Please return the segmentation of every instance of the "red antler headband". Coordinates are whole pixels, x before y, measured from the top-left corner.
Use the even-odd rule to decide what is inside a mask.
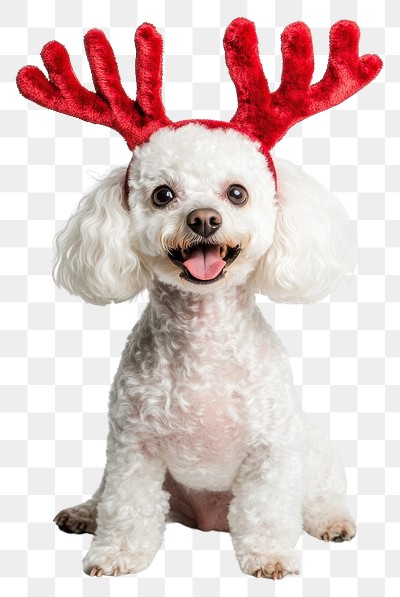
[[[299,121],[341,103],[373,80],[382,67],[382,60],[376,55],[358,56],[359,28],[353,21],[339,21],[330,29],[330,49],[327,69],[321,81],[311,86],[314,64],[311,32],[303,22],[296,22],[286,27],[282,34],[282,53],[283,63],[281,84],[275,92],[270,92],[259,57],[257,37],[254,24],[246,19],[237,17],[228,27],[224,37],[226,62],[237,92],[238,108],[230,122],[207,120],[187,120],[174,123],[166,116],[161,97],[162,75],[162,38],[152,25],[145,23],[138,28],[135,35],[137,99],[132,101],[123,89],[113,51],[103,32],[94,28],[85,35],[85,48],[91,70],[96,93],[85,89],[79,82],[72,68],[68,53],[61,43],[52,41],[45,45],[41,54],[49,79],[36,66],[27,66],[18,71],[17,84],[22,95],[44,107],[94,123],[105,125],[119,132],[125,139],[130,150],[146,142],[155,131],[165,127],[178,128],[192,122],[212,128],[231,128],[261,143],[260,151],[265,155],[274,174],[274,168],[269,152],[290,128]]]

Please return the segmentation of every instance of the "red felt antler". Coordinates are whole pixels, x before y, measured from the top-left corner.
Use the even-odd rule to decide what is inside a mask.
[[[270,161],[269,151],[291,126],[307,117],[341,103],[371,81],[383,66],[377,55],[358,56],[359,27],[352,21],[341,21],[332,26],[330,33],[330,51],[327,69],[321,81],[311,85],[314,68],[313,50],[310,30],[304,23],[296,22],[286,28],[282,35],[283,68],[281,86],[271,94],[260,62],[257,37],[254,24],[246,19],[238,17],[226,29],[224,40],[227,66],[237,91],[238,109],[230,122],[196,120],[173,123],[167,118],[161,99],[162,71],[162,38],[152,25],[145,23],[138,28],[135,36],[137,96],[136,101],[131,100],[123,90],[112,48],[101,31],[94,29],[85,35],[85,47],[91,70],[96,93],[83,88],[74,74],[66,48],[54,41],[43,47],[42,58],[49,75],[49,79],[35,66],[26,66],[18,73],[17,85],[24,96],[45,107],[95,123],[106,125],[118,131],[126,140],[130,149],[148,140],[153,132],[168,125],[177,128],[193,122],[212,128],[232,128],[261,142],[261,150]]]
[[[68,53],[62,45],[55,41],[49,42],[43,49],[41,55],[49,76],[49,80],[37,67],[27,66],[18,71],[17,84],[20,91],[24,96],[40,105],[68,115],[77,117],[88,122],[105,125],[119,132],[125,139],[130,149],[147,140],[154,131],[171,123],[165,114],[161,98],[162,72],[162,38],[152,25],[145,23],[136,30],[135,41],[137,52],[136,63],[137,98],[135,102],[127,96],[122,86],[114,53],[103,32],[95,29],[89,31],[85,37],[85,48],[91,70],[96,93],[88,90],[80,84],[72,68]]]
[[[283,64],[281,86],[271,94],[263,71],[258,52],[258,44],[254,24],[244,18],[237,18],[227,28],[224,40],[227,66],[237,91],[238,109],[231,121],[237,128],[246,130],[261,141],[265,150],[270,150],[294,124],[310,116],[339,104],[368,84],[379,73],[383,63],[377,55],[358,56],[358,45],[360,34],[357,24],[351,21],[340,21],[333,25],[330,32],[330,50],[327,69],[321,81],[311,86],[311,81],[314,69],[314,61],[311,34],[309,29],[303,22],[297,22],[286,27],[282,34],[282,52]]]

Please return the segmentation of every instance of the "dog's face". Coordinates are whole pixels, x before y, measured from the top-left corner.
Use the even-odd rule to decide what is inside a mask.
[[[275,183],[265,157],[258,151],[256,144],[234,130],[208,129],[200,125],[190,124],[178,129],[164,129],[154,134],[149,142],[135,150],[129,169],[128,180],[132,246],[157,279],[193,292],[209,292],[219,287],[244,283],[261,258],[272,244],[276,217]]]
[[[191,292],[204,294],[241,284],[251,291],[260,292],[279,302],[309,302],[325,297],[356,261],[356,246],[346,212],[334,196],[299,168],[287,161],[275,158],[278,192],[275,192],[275,181],[266,159],[254,142],[234,130],[212,129],[193,123],[177,129],[165,128],[153,134],[148,142],[135,149],[128,171],[123,167],[114,170],[83,198],[77,210],[56,238],[55,280],[60,285],[89,302],[100,304],[129,300],[157,280]],[[129,187],[129,210],[126,204],[126,182]]]

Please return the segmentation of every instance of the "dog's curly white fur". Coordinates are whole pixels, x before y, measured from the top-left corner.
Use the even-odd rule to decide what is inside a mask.
[[[56,282],[95,305],[130,299],[147,287],[151,301],[129,337],[110,395],[107,462],[101,487],[88,503],[63,511],[55,519],[60,527],[71,532],[95,531],[92,545],[84,560],[84,571],[99,576],[142,571],[150,564],[160,546],[166,521],[176,520],[201,529],[229,530],[239,563],[245,573],[277,579],[299,570],[295,546],[303,528],[316,538],[338,541],[354,537],[356,526],[345,505],[346,482],[344,470],[324,435],[305,417],[295,397],[288,358],[277,336],[264,320],[253,296],[258,291],[279,302],[311,302],[326,296],[356,261],[356,245],[345,210],[328,191],[290,162],[275,159],[279,193],[265,159],[254,142],[233,130],[210,129],[191,123],[179,129],[166,128],[154,133],[149,142],[135,149],[129,168],[129,211],[124,205],[125,168],[115,170],[83,199],[77,211],[57,237]],[[202,239],[187,224],[188,214],[197,209],[216,209],[223,223],[207,242],[241,249],[237,257],[215,281],[200,285],[185,275],[167,254],[172,249],[188,247]],[[248,189],[248,202],[243,205],[232,205],[224,191],[235,182]],[[174,192],[174,199],[161,209],[151,201],[153,190],[167,184]]]

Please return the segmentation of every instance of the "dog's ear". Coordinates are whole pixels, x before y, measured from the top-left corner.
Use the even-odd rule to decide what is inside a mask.
[[[85,301],[100,305],[131,299],[147,287],[147,277],[145,269],[139,257],[133,250],[130,235],[130,214],[124,202],[126,168],[117,168],[95,186],[93,190],[83,197],[76,212],[71,216],[64,229],[57,234],[55,241],[56,258],[53,273],[55,282],[73,294],[81,296]]]
[[[277,198],[277,218],[273,242],[265,256],[261,259],[255,278],[257,290],[275,302],[298,303],[306,303],[316,301],[326,296],[343,277],[345,273],[353,269],[357,261],[357,248],[354,234],[345,209],[331,193],[297,166],[285,160],[276,159],[277,181],[279,191]]]

